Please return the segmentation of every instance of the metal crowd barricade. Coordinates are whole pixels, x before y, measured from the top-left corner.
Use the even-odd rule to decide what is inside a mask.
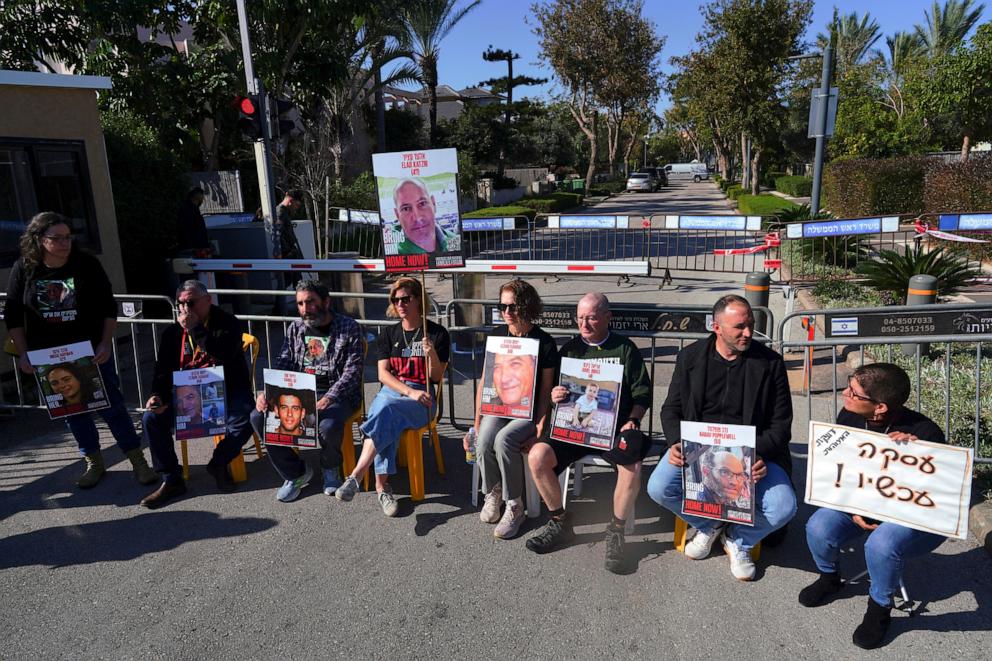
[[[536,218],[531,234],[530,259],[538,261],[571,260],[598,261],[647,261],[650,254],[650,223],[640,215],[554,214],[541,214]]]
[[[781,273],[778,255],[778,237],[771,234],[775,226],[774,220],[768,217],[735,215],[704,216],[700,215],[656,215],[651,217],[650,259],[653,269],[734,273],[749,273],[770,270]]]
[[[381,257],[383,248],[379,213],[375,211],[330,207],[322,224],[318,224],[317,241],[317,256],[323,259],[334,253],[356,253],[360,256],[372,258]]]
[[[531,241],[534,222],[525,216],[504,216],[489,218],[462,218],[462,224],[464,252],[466,259],[507,259],[530,260],[532,253]]]

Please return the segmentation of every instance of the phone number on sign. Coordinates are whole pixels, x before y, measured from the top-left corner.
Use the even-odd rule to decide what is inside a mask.
[[[911,324],[913,325],[883,326],[880,330],[881,334],[910,333],[920,333],[935,332],[935,324]]]

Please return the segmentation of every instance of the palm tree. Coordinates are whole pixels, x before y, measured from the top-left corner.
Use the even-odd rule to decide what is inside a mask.
[[[881,37],[879,25],[867,11],[860,19],[857,12],[853,12],[848,15],[840,17],[835,13],[833,19],[827,28],[835,33],[835,49],[838,74],[842,75],[849,68],[859,63]],[[820,33],[816,40],[822,49],[829,41],[829,34]]]
[[[971,29],[980,20],[985,4],[974,6],[974,0],[947,0],[942,9],[935,0],[933,0],[931,11],[925,13],[926,25],[915,25],[916,33],[928,55],[932,57],[948,52],[960,44]]]
[[[461,9],[456,9],[457,0],[411,0],[404,11],[404,17],[410,42],[410,49],[413,53],[421,74],[421,79],[428,92],[428,100],[430,139],[431,147],[435,144],[437,124],[437,105],[438,67],[440,43],[466,14],[480,4],[481,0],[473,0]]]
[[[917,33],[897,32],[893,35],[885,38],[888,50],[888,61],[890,70],[899,76],[903,73],[908,62],[924,54],[926,50]]]

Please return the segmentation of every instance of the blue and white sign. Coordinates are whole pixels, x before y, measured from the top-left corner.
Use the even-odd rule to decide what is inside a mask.
[[[511,230],[515,229],[515,217],[477,218],[468,218],[462,217],[462,232],[494,231]]]
[[[339,220],[354,223],[380,225],[380,217],[378,212],[374,211],[347,209],[339,209]]]
[[[831,318],[831,336],[858,336],[858,317],[851,317],[849,318]]]
[[[856,235],[861,234],[873,234],[899,231],[899,219],[896,215],[891,217],[880,217],[823,221],[789,224],[787,228],[787,238],[793,239]]]
[[[712,216],[684,215],[680,216],[671,215],[666,217],[664,226],[668,229],[741,231],[757,231],[761,229],[761,216],[730,215]]]
[[[626,229],[628,225],[629,217],[627,216],[603,215],[564,215],[560,216],[548,216],[548,228],[573,229],[615,229],[617,228]]]
[[[939,229],[943,231],[992,231],[992,213],[974,213],[970,214],[952,214],[940,215],[939,220]]]

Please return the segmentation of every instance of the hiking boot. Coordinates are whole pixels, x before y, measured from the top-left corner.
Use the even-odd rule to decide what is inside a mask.
[[[94,487],[101,479],[106,471],[101,452],[98,450],[96,453],[85,455],[84,458],[86,469],[82,476],[76,482],[77,486],[84,489]]]
[[[609,571],[616,574],[624,574],[628,572],[628,564],[624,553],[625,547],[625,538],[623,530],[615,530],[612,526],[608,526],[606,532],[605,537],[606,549],[604,566]]]
[[[222,466],[212,463],[208,463],[205,468],[209,474],[214,477],[218,490],[228,493],[235,491],[238,487],[230,475],[226,465]]]
[[[500,511],[503,504],[501,484],[497,483],[490,492],[485,495],[484,500],[484,504],[480,513],[480,519],[483,523],[492,524],[500,521]]]
[[[378,501],[386,517],[395,517],[398,511],[398,504],[394,497],[392,491],[389,487],[385,487],[382,491],[378,493]]]
[[[126,457],[130,461],[135,479],[142,485],[147,485],[155,482],[159,479],[157,475],[148,464],[144,456],[142,449],[138,447],[126,453]]]
[[[524,521],[526,517],[522,503],[518,502],[512,505],[508,502],[502,517],[493,532],[494,537],[502,539],[511,539],[517,535],[521,525]]]
[[[359,490],[359,484],[355,477],[349,476],[344,481],[342,485],[335,490],[335,497],[340,501],[348,502],[351,501]]]
[[[695,560],[700,560],[706,558],[710,553],[713,545],[722,532],[723,526],[719,526],[708,532],[698,531],[685,547],[684,554],[688,557]]]
[[[172,499],[186,493],[187,489],[184,479],[179,481],[164,481],[157,490],[147,496],[140,501],[140,505],[149,509],[155,509],[162,506]]]
[[[526,545],[529,550],[539,554],[547,553],[557,549],[572,541],[575,535],[572,527],[570,514],[566,513],[559,519],[551,517],[541,532],[527,540]]]
[[[855,630],[852,637],[852,642],[857,646],[864,649],[872,649],[878,647],[883,640],[888,629],[891,619],[891,606],[880,606],[869,596],[867,609],[862,622]]]
[[[334,496],[336,491],[342,484],[339,468],[334,468],[330,469],[323,469],[323,493],[328,496]]]
[[[290,502],[298,498],[302,490],[309,482],[312,479],[313,471],[310,465],[306,464],[305,471],[303,475],[293,480],[286,480],[283,484],[277,491],[276,498],[282,502]]]
[[[843,585],[840,579],[839,574],[835,572],[825,573],[821,572],[818,578],[811,584],[801,590],[798,596],[799,603],[805,607],[813,607],[821,605],[827,597],[839,591]]]
[[[746,581],[751,581],[755,573],[755,566],[749,551],[742,548],[732,541],[724,536],[723,547],[730,560],[731,570],[732,575],[739,580]]]

